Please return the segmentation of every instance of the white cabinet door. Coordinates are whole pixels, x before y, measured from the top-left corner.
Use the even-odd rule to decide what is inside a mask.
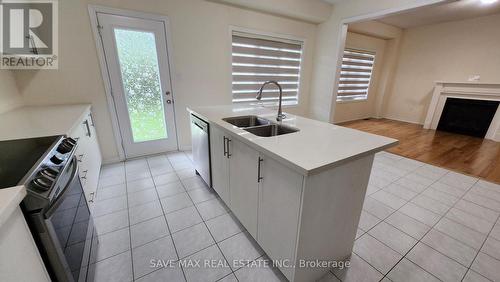
[[[100,150],[99,144],[97,138],[94,121],[91,113],[89,113],[86,120],[88,124],[88,131],[86,135],[87,141],[86,149],[86,153],[87,161],[86,159],[87,166],[86,171],[84,177],[86,178],[87,186],[87,191],[89,195],[89,200],[93,200],[93,198],[97,189],[100,170],[102,160]],[[87,126],[84,121],[85,128]],[[90,193],[95,193],[91,195]]]
[[[90,112],[89,111],[85,118],[79,122],[78,126],[68,135],[77,140],[78,144],[75,155],[78,161],[79,169],[79,175],[85,194],[86,198],[89,203],[92,203],[97,188],[99,175],[101,164],[101,155],[99,145],[97,139],[94,123]]]
[[[258,195],[258,171],[259,153],[246,145],[230,137],[228,149],[230,156],[229,178],[230,184],[230,201],[231,209],[240,221],[253,237],[257,239]]]
[[[258,234],[257,240],[260,245],[272,260],[288,260],[292,263],[294,260],[295,249],[298,229],[300,206],[303,183],[303,176],[274,160],[262,155],[261,172],[262,179],[260,182],[259,203]],[[293,274],[293,268],[281,268],[281,270],[289,280]]]
[[[212,183],[212,187],[218,194],[225,203],[226,205],[230,206],[229,175],[229,165],[228,167],[229,160],[226,156],[225,152],[226,152],[225,136],[222,130],[212,125],[209,129],[210,133],[210,146]]]

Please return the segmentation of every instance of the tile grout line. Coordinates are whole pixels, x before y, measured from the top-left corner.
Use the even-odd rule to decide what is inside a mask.
[[[128,190],[126,187],[126,193],[127,194],[114,197],[112,198],[123,197],[123,196],[127,197],[127,212],[129,221],[129,224],[125,227],[115,230],[108,232],[106,232],[106,234],[112,232],[121,230],[125,228],[129,228],[129,232],[130,240],[131,240],[131,231],[130,227],[141,223],[152,219],[149,219],[136,223],[133,225],[130,224],[130,216],[128,212],[129,207],[128,206]],[[166,235],[151,241],[135,247],[136,248],[142,246],[143,246],[154,241],[168,236],[172,236],[172,234],[169,227],[167,221],[167,227],[169,230],[169,234]],[[214,244],[213,244],[198,251],[192,254],[185,256],[186,257],[187,257],[205,249],[213,246],[218,244],[212,234],[211,235],[214,240]],[[187,194],[190,198],[190,199],[204,223],[206,222],[201,215],[195,204],[192,200],[188,192]],[[106,259],[122,254],[128,251],[132,251],[133,250],[132,245],[130,249],[114,255],[107,258]],[[218,280],[223,279],[232,274],[236,277],[236,276],[234,272],[230,266],[231,272]],[[228,237],[221,241],[221,242],[231,238],[245,231],[241,231]],[[144,277],[151,274],[152,273],[157,271],[161,269],[158,269],[146,274],[136,278],[138,279]],[[153,183],[155,186],[151,188],[155,188],[158,199],[160,200],[158,192],[156,189],[156,184],[154,181],[153,177],[150,177],[153,179]],[[209,219],[210,220],[211,220],[218,217],[229,214],[230,213],[226,210],[225,214],[219,215]],[[187,192],[182,181],[179,177],[179,181],[183,188],[184,188],[184,192]],[[162,208],[162,215],[155,217],[156,218],[157,218],[163,215],[166,221],[165,215],[166,217],[166,215],[163,210],[163,205]],[[126,209],[122,209],[111,213],[108,213],[110,214],[118,212],[122,212],[126,210]],[[145,158],[146,161],[148,165],[150,175],[151,174],[152,175],[149,165],[149,161]],[[143,191],[148,189],[145,189],[137,191],[130,193],[131,194]],[[191,226],[178,231],[174,233],[176,233],[191,227],[193,226]],[[201,203],[214,199],[207,199],[209,200],[202,201],[197,204]],[[153,201],[151,201],[137,205],[136,206],[149,203]],[[126,180],[125,183],[117,184],[120,185],[124,184],[126,185],[128,184]],[[175,249],[176,247],[172,237],[172,241],[173,243]],[[195,176],[186,178],[187,179],[191,178],[195,178],[197,176]],[[222,251],[221,251],[219,247],[220,252],[223,254],[224,258],[225,259],[226,259]],[[205,225],[209,232],[210,232],[207,225],[205,223]],[[184,272],[184,270],[182,270],[184,275],[185,280],[186,278]],[[146,179],[147,177],[145,178],[138,179],[136,180]],[[172,171],[175,172],[178,177],[176,170]],[[198,188],[201,189],[205,189],[202,187]],[[121,163],[125,164],[125,161]],[[109,215],[105,214],[101,216]],[[170,160],[168,159],[168,160],[170,164]],[[161,206],[161,200],[160,202],[159,200],[160,204]],[[177,256],[179,257],[178,253]],[[191,189],[194,190],[196,189]],[[174,196],[176,195],[171,195]],[[176,211],[171,211],[174,212]],[[177,254],[177,249],[176,252]],[[133,259],[132,262],[133,264]],[[131,245],[131,241],[130,242]]]
[[[472,192],[472,190],[481,179],[476,177],[476,181],[459,197],[455,197],[459,199],[454,203],[440,219],[438,222],[442,219],[446,217],[450,210],[454,208],[466,213],[471,216],[473,216],[486,221],[493,224],[488,234],[483,233],[461,223],[449,218],[445,218],[463,227],[468,228],[483,235],[486,235],[480,248],[473,247],[465,243],[460,240],[453,237],[436,229],[437,232],[441,233],[445,236],[457,241],[462,244],[474,250],[476,254],[469,265],[470,266],[466,266],[454,259],[430,246],[424,242],[421,243],[424,244],[428,247],[434,250],[444,256],[458,263],[458,264],[467,268],[466,272],[462,280],[462,282],[466,275],[471,269],[471,267],[477,256],[481,251],[482,248],[499,219],[500,215],[498,215],[494,223],[490,221],[456,207],[456,206],[461,200],[471,203],[488,210],[498,213],[498,212],[492,209],[468,200],[463,198],[470,192]],[[455,195],[442,191],[440,191],[446,194],[454,196]],[[478,273],[480,276],[484,277],[482,274]],[[437,223],[430,229],[432,230]],[[443,175],[440,179],[445,176]]]
[[[368,232],[374,228],[383,221],[387,224],[409,236],[415,239],[417,239],[389,223],[384,221],[386,219],[398,211],[405,205],[412,200],[410,199],[403,205],[396,209],[392,212],[384,219],[380,220],[377,224],[370,228],[366,231],[360,236],[355,241],[367,234],[385,246],[386,246],[392,250],[399,254],[399,253],[388,246],[384,243],[375,238],[368,233]],[[384,189],[385,188],[399,180],[414,172],[417,169],[423,166],[424,165],[417,167],[403,175],[398,177],[382,188],[380,188],[377,192]],[[383,280],[386,276],[387,275],[381,272],[371,264],[359,255],[352,251],[354,253],[362,260],[369,265],[378,272],[384,276],[380,279]],[[430,185],[424,189],[412,198],[412,199],[425,191]],[[402,256],[402,257],[393,267],[397,265],[405,256],[406,254]],[[336,278],[340,280],[339,276],[338,278],[331,270],[331,272]],[[395,196],[403,200],[405,200],[398,196],[394,195]],[[392,269],[392,268],[387,272],[388,274]],[[376,215],[371,214],[374,216]]]
[[[433,227],[430,226],[404,213],[403,214],[431,228],[419,239],[414,237],[388,222],[384,221],[386,219],[394,214],[407,204],[409,203],[415,198],[420,195],[429,188],[432,184],[436,183],[440,179],[438,179],[426,186],[426,188],[419,192],[410,199],[408,200],[403,199],[398,196],[394,195],[399,198],[406,201],[406,203],[397,209],[396,209],[389,215],[374,226],[365,232],[362,236],[366,235],[366,234],[400,255],[401,257],[385,274],[380,272],[384,276],[379,280],[381,281],[404,259],[405,259],[407,255],[421,240]],[[372,236],[369,232],[379,224],[382,222],[384,222],[392,227],[409,236],[417,241],[405,254],[401,254],[383,242]],[[382,190],[390,185],[412,173],[413,173],[419,168],[424,166],[420,166],[395,180],[379,190]],[[355,254],[371,266],[378,271],[378,269],[376,268],[367,261],[360,256],[361,255]],[[416,264],[415,265],[431,275],[431,276],[438,278],[431,273],[427,271],[420,266]],[[430,180],[428,177],[422,176],[423,177]],[[421,184],[420,182],[416,184]],[[393,193],[387,192],[391,194]],[[448,210],[452,208],[450,207]],[[439,220],[435,223],[439,222]]]
[[[468,268],[466,274],[471,270],[486,278],[484,275],[471,269],[471,268],[474,263],[474,262],[481,251],[483,247],[495,226],[499,221],[500,217],[500,215],[498,215],[496,220],[492,227],[490,229],[490,231],[489,231],[475,255]],[[462,282],[465,277],[465,275],[462,279]],[[489,254],[484,253],[487,255]],[[489,278],[486,279],[490,280]]]
[[[457,263],[461,266],[464,266],[454,259],[443,253],[422,242],[422,240],[442,219],[446,217],[449,212],[465,195],[473,186],[479,180],[475,179],[477,180],[468,188],[466,193],[461,197],[450,207],[448,209],[443,215],[440,215],[440,217],[422,237],[418,239],[416,244],[412,246],[394,266],[386,273],[382,279],[386,277],[401,261],[405,258],[413,263],[431,275],[441,280],[432,273],[424,269],[419,265],[407,258],[407,255],[420,243],[421,243],[432,249],[442,255],[452,260]],[[431,184],[424,190],[423,189],[422,193],[435,183],[450,173],[449,171]],[[468,271],[467,269],[462,278],[462,281]],[[453,239],[453,238],[445,234],[447,236]]]
[[[237,281],[239,281],[237,277],[236,276],[235,272],[228,261],[225,255],[222,251],[217,241],[208,227],[205,220],[201,214],[198,208],[192,199],[190,194],[188,192],[187,194],[189,198],[190,198],[193,203],[193,204],[205,227],[208,231],[213,240],[219,251],[222,255],[224,259],[228,264],[232,274],[235,276]],[[221,242],[236,235],[242,233],[240,232],[236,233],[238,234],[233,234],[233,235],[221,241]],[[185,189],[184,184],[184,183],[181,182],[181,183]],[[221,278],[221,279],[229,275],[229,274],[225,276]],[[212,189],[213,188],[207,187],[210,189]]]
[[[402,255],[401,259],[400,259],[384,274],[380,281],[387,277],[387,276],[402,260],[406,258],[407,260],[412,261],[405,257],[411,252],[411,251],[427,234],[446,214],[452,207],[449,207],[448,209],[432,227],[419,239],[415,238],[409,234],[387,222],[385,222],[385,218],[383,221],[391,226],[413,238],[417,240],[417,241],[406,253]],[[447,172],[440,178],[428,185],[420,192],[409,200],[403,205],[386,218],[390,217],[390,216],[398,211],[404,206],[412,200],[418,196],[422,194],[432,185],[437,182],[449,172]],[[422,268],[419,264],[413,263],[418,267],[430,275],[440,280],[438,277]],[[419,168],[424,166],[421,166],[416,168],[404,176],[410,175],[408,174],[415,172]],[[397,253],[397,252],[390,247],[378,240],[372,236],[376,240],[385,245],[389,248]],[[405,215],[415,220],[420,221],[414,218],[403,213]],[[424,225],[428,226],[427,224],[423,223]],[[371,231],[375,226],[370,229]],[[368,230],[366,233],[369,235]],[[422,176],[427,179],[429,178]],[[404,177],[403,175],[400,179]],[[362,257],[358,255],[360,258]],[[421,183],[416,183],[419,184]],[[386,278],[389,279],[391,278]]]
[[[176,253],[177,259],[178,262],[180,258],[177,248],[173,239],[172,233],[164,210],[163,205],[161,201],[157,190],[156,187],[157,186],[152,175],[151,171],[151,167],[147,158],[145,158],[148,167],[148,171],[150,172],[154,186],[155,191],[158,198],[158,202],[159,202],[163,217],[167,226],[167,227],[172,244]],[[187,281],[186,275],[184,270],[182,266],[179,265],[180,267],[185,281]],[[172,165],[166,154],[165,155],[161,155],[159,156],[164,156],[168,163],[169,163],[171,167]],[[158,270],[156,270],[150,273],[156,272],[155,271],[159,271],[161,269],[157,269]]]
[[[425,191],[431,186],[450,173],[449,169],[448,172],[444,174],[440,177],[432,182],[431,184],[427,185],[425,189],[424,189],[414,196],[409,200],[402,199],[398,196],[386,191],[386,192],[391,194],[401,199],[406,201],[406,203],[397,209],[389,215],[384,219],[379,222],[371,228],[364,232],[358,239],[367,234],[371,237],[387,247],[392,250],[399,254],[400,253],[393,249],[389,246],[372,236],[369,232],[371,230],[383,221],[393,227],[407,235],[418,240],[401,258],[387,273],[383,274],[382,281],[388,275],[393,268],[397,266],[416,245],[421,242],[421,241],[434,227],[442,218],[444,218],[451,208],[453,208],[456,204],[461,198],[460,198],[450,207],[448,209],[444,214],[440,216],[439,220],[432,226],[430,228],[420,239],[417,239],[389,223],[384,221],[390,216],[398,211],[404,206],[409,203],[416,197],[423,193]],[[384,189],[399,180],[414,172],[418,169],[425,166],[425,162],[424,165],[419,166],[409,171],[404,175],[400,176],[385,186],[379,189],[379,191]],[[353,252],[361,259],[380,273],[380,271],[359,255]],[[468,188],[466,193],[473,187],[475,183],[479,180],[477,178],[476,181]],[[429,246],[423,242],[422,243],[443,255],[449,258],[449,257]],[[418,265],[414,264],[431,275],[435,277],[432,273],[430,273]],[[433,180],[417,173],[420,176],[430,180]],[[423,207],[421,208],[433,213],[439,215]],[[420,222],[422,222],[410,216],[409,217]],[[423,223],[425,226],[430,226],[424,223]],[[376,215],[369,213],[374,216]],[[454,259],[450,258],[451,259],[455,261]],[[404,214],[407,216],[409,215]],[[463,264],[458,263],[461,265]],[[464,194],[462,197],[466,194]],[[416,183],[419,184],[421,183]],[[426,184],[421,184],[424,185]],[[336,278],[335,274],[334,275]]]
[[[124,162],[125,178],[126,199],[127,205],[128,226],[129,236],[129,241],[130,253],[132,269],[131,268],[132,274],[132,281],[136,280],[135,279],[134,263],[133,254],[132,244],[131,240],[132,240],[130,224],[130,213],[128,199],[128,186],[127,179],[126,162]]]
[[[462,265],[462,264],[444,254],[428,245],[420,241],[433,229],[442,233],[442,232],[434,228],[442,219],[446,217],[446,216],[452,208],[456,208],[457,203],[463,200],[471,203],[483,208],[494,211],[494,210],[476,203],[463,199],[465,195],[467,195],[471,190],[478,183],[479,179],[475,179],[477,180],[463,193],[461,197],[457,197],[453,194],[446,192],[447,191],[436,190],[443,193],[456,197],[458,200],[451,206],[447,210],[443,215],[440,215],[439,219],[422,237],[421,239],[418,239],[414,246],[407,252],[403,255],[402,259],[397,262],[382,278],[387,278],[387,274],[396,266],[400,263],[403,258],[406,258],[406,255],[420,242],[425,245],[446,257]],[[363,236],[374,228],[378,225],[383,221],[388,224],[413,238],[412,236],[406,233],[398,228],[394,226],[389,223],[385,222],[385,220],[397,211],[399,211],[401,208],[409,203],[412,203],[421,208],[434,214],[439,215],[433,211],[430,210],[415,203],[411,202],[414,198],[422,194],[429,189],[432,185],[440,180],[444,177],[449,174],[450,171],[440,177],[431,184],[425,187],[422,191],[418,193],[410,199],[408,201],[402,198],[400,199],[405,200],[405,204],[400,207],[391,213],[383,219],[381,219],[376,216],[368,211],[362,210],[379,219],[380,221],[371,228],[366,231],[359,229],[364,232],[360,237]],[[224,254],[217,244],[221,243],[217,243],[210,230],[206,224],[206,220],[202,217],[200,212],[197,206],[193,201],[187,190],[185,189],[184,184],[180,178],[179,179],[181,184],[190,199],[193,203],[193,205],[197,211],[206,227],[214,240],[215,244],[219,249],[225,259],[226,259]],[[492,231],[499,219],[498,215],[495,222],[483,241],[482,245],[476,253],[476,255],[467,269],[464,275],[465,276],[471,268],[474,261],[481,250]],[[397,181],[403,178],[419,169],[424,165],[417,167],[398,177],[393,181],[383,187],[378,189],[375,193],[381,190],[383,190]],[[151,176],[153,180],[154,186],[156,193],[158,199],[160,200],[158,190],[156,189],[157,185],[154,181],[154,177]],[[128,194],[128,184],[129,183],[125,182],[127,194],[127,209],[129,209]],[[130,240],[131,240],[131,232],[130,227],[133,225],[130,225],[130,215],[128,212],[129,225],[128,223]],[[463,244],[468,246],[468,245],[459,240],[452,237],[444,233],[444,235],[449,237]],[[230,267],[231,271],[232,272],[219,279],[223,279],[231,274],[235,275],[235,271]],[[148,171],[150,175],[152,175],[151,168],[148,160],[146,159],[148,166]],[[100,187],[99,191],[102,191],[102,188],[104,188],[121,185],[120,183],[115,185],[111,185],[103,187]],[[166,215],[164,211],[162,206],[161,201],[159,201],[162,208],[162,213],[166,221]],[[462,226],[470,228],[470,227],[464,225],[451,219],[448,219]],[[109,214],[120,212],[124,210],[118,210],[108,214],[104,214],[100,216],[110,215]],[[221,241],[221,242],[230,238],[236,235],[242,233],[240,232],[231,236]],[[399,196],[388,191],[385,191],[396,197],[400,198]],[[170,237],[172,235],[167,221],[167,227],[169,230]],[[385,172],[389,171],[384,168],[379,168]],[[417,173],[418,175],[428,179],[430,179],[425,176]],[[384,243],[379,241],[379,242],[393,250],[393,249],[388,246]],[[224,213],[224,214],[213,217],[216,218],[224,215],[228,213]],[[378,239],[374,238],[371,234],[367,234],[371,237],[378,241]],[[200,202],[200,203],[208,201],[214,199],[210,199]],[[203,250],[214,245],[211,245],[201,250]],[[168,162],[171,163],[171,160],[167,158]],[[178,177],[177,172],[174,168],[174,171]],[[366,262],[363,258],[358,255],[362,260]],[[177,231],[178,232],[190,227],[188,227],[181,230]],[[462,209],[458,208],[456,209],[463,211]],[[144,190],[136,191],[134,192],[139,192]],[[423,267],[422,269],[428,273]],[[141,277],[151,274],[149,273]],[[123,228],[115,230],[114,231],[123,229]],[[416,220],[420,223],[422,221]],[[415,264],[420,268],[421,268],[419,265]],[[188,167],[183,170],[189,169]],[[376,199],[373,200],[380,202]],[[430,275],[434,276],[431,272]],[[195,178],[195,176],[189,178]],[[107,198],[102,200],[108,200]],[[385,204],[381,202],[381,204],[387,205]],[[474,216],[474,214],[468,214]],[[173,242],[175,249],[175,243]],[[194,253],[202,251],[200,250]],[[367,262],[370,266],[372,265]],[[416,192],[412,190],[408,189],[414,192]],[[143,204],[150,203],[148,202]],[[482,218],[477,216],[475,217]],[[103,234],[110,233],[108,232]],[[184,276],[186,279],[185,273]],[[483,197],[485,196],[479,195]],[[447,204],[443,204],[447,206]],[[213,219],[214,218],[209,219],[209,220]],[[132,246],[131,248],[130,250],[132,250]],[[403,188],[407,189],[406,187]],[[441,203],[443,202],[438,201]],[[414,219],[413,217],[410,218]],[[125,178],[126,180],[126,175]],[[202,189],[204,188],[199,188]],[[176,195],[171,195],[174,196]],[[119,197],[121,196],[116,196]],[[141,222],[137,223],[138,224]],[[124,252],[120,253],[121,254]],[[177,255],[179,258],[178,254]],[[133,259],[132,262],[133,264]],[[133,273],[133,268],[132,271]]]

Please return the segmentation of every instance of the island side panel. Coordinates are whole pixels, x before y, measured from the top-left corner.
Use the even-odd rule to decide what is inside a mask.
[[[316,260],[339,261],[348,258],[351,254],[360,217],[373,162],[374,153],[317,174],[306,177],[302,201],[301,214],[297,246],[296,266],[300,260],[312,261]],[[329,269],[307,268],[296,267],[293,281],[314,281],[322,277]]]

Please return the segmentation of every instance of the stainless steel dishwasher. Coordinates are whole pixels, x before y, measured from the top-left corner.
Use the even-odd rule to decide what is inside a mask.
[[[208,186],[211,186],[210,156],[209,129],[209,124],[203,120],[192,114],[191,115],[191,122],[192,144],[192,150],[194,165],[196,171],[203,179]]]

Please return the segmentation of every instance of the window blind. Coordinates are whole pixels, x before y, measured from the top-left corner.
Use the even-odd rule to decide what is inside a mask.
[[[274,80],[281,84],[283,91],[283,102],[289,104],[298,103],[302,46],[302,42],[276,38],[267,37],[237,32],[233,32],[232,37],[232,88],[233,102],[245,102],[256,101],[255,98],[260,87],[263,83],[270,80]],[[269,86],[264,89],[262,97],[262,101],[269,102],[277,101],[279,96],[279,90],[274,86]]]
[[[358,100],[367,99],[369,88],[375,57],[375,53],[367,51],[349,49],[345,49],[343,55],[341,71],[337,96],[337,100]]]

